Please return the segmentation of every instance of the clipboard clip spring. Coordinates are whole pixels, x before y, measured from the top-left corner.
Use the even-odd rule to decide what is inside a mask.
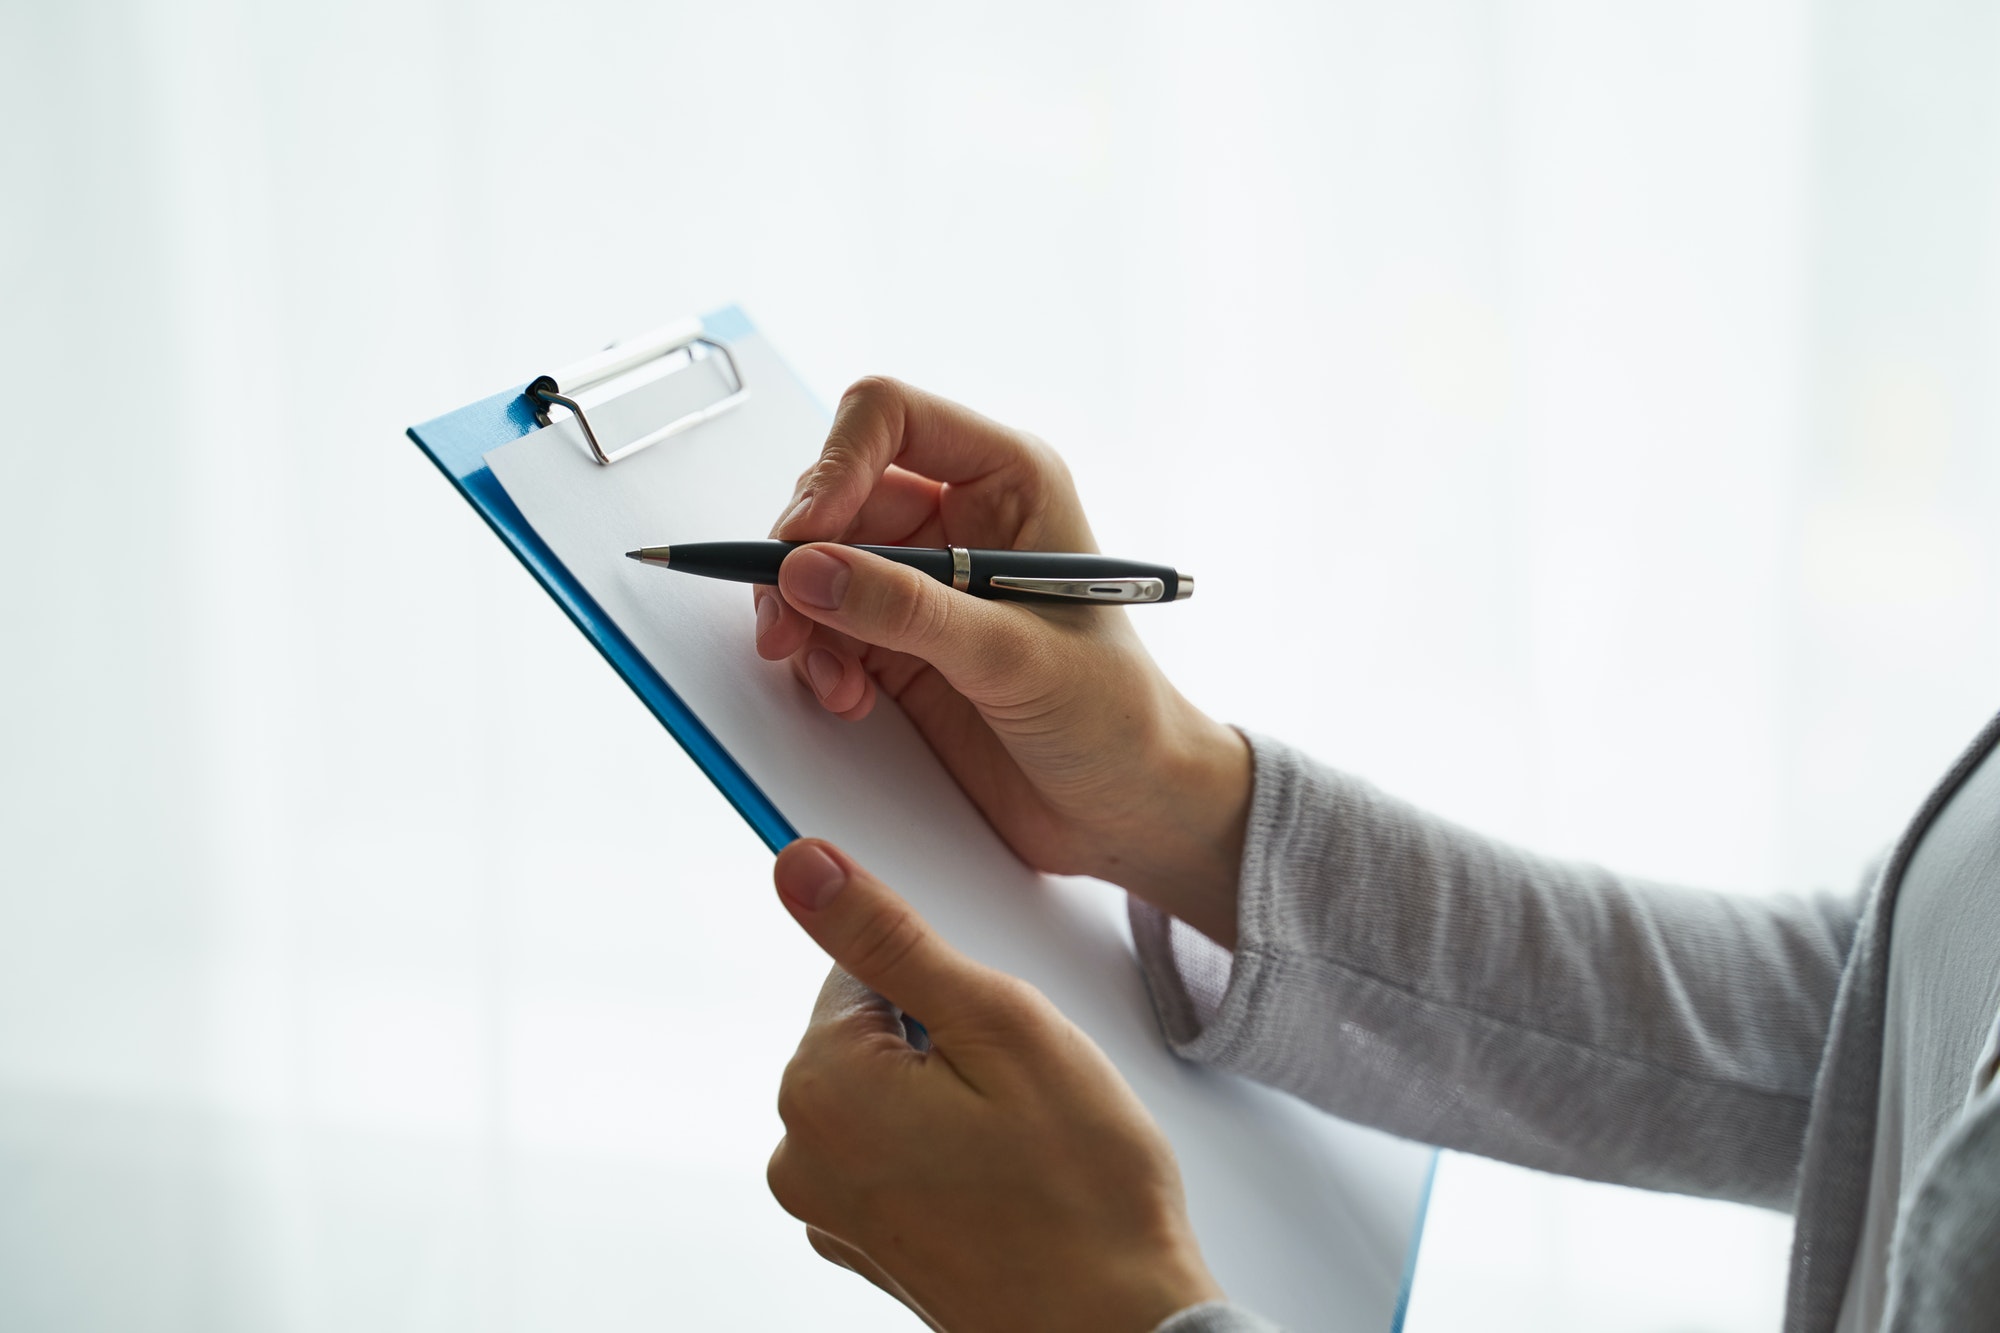
[[[551,425],[550,408],[560,406],[573,416],[596,463],[607,466],[663,440],[698,426],[742,404],[749,396],[742,374],[730,347],[706,333],[698,317],[614,344],[600,353],[550,375],[538,376],[525,390],[540,425]],[[723,398],[692,410],[634,440],[607,451],[588,418],[582,400],[589,393],[600,407],[611,398],[706,361],[718,355],[728,371],[729,389]]]

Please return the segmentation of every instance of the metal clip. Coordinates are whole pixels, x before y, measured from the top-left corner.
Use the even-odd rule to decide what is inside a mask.
[[[992,576],[987,581],[989,587],[1080,601],[1128,603],[1159,602],[1165,590],[1163,580],[1156,578],[1085,580],[1006,576]]]
[[[608,465],[739,406],[747,397],[747,388],[731,350],[706,334],[699,319],[691,319],[621,343],[551,375],[538,376],[526,389],[540,424],[550,425],[549,407],[559,405],[575,417],[590,452],[600,465]],[[579,400],[586,391],[608,386],[621,379],[639,379],[626,390],[654,381],[680,367],[659,368],[655,363],[683,353],[688,367],[719,354],[727,368],[732,388],[725,397],[681,416],[629,443],[607,450],[600,441]]]

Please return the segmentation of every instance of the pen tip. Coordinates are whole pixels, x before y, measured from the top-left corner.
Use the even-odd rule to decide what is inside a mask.
[[[633,550],[625,553],[627,558],[638,560],[643,559],[643,550]]]

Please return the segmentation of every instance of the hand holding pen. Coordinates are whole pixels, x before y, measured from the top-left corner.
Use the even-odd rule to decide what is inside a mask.
[[[974,571],[981,552],[1045,562],[1054,551],[1102,561],[1066,467],[1048,446],[947,401],[889,380],[863,380],[843,397],[819,461],[802,476],[772,536],[798,546],[784,551],[773,584],[757,587],[757,651],[768,660],[785,660],[826,709],[847,719],[865,716],[883,691],[895,699],[995,828],[1024,861],[1047,872],[1090,874],[1116,882],[1225,943],[1234,940],[1236,871],[1249,792],[1249,748],[1238,734],[1201,714],[1171,686],[1108,597],[1088,614],[1049,615],[1045,606],[969,596],[950,587],[944,566],[927,571],[866,547],[965,549]],[[1120,562],[1119,572],[1181,592],[1181,574],[1163,565],[1143,574]]]

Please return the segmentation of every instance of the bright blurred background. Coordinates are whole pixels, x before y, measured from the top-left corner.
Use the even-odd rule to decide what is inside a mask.
[[[1044,434],[1071,458],[1104,545],[1199,570],[1203,596],[1141,623],[1170,672],[1197,701],[1487,831],[1640,874],[1751,891],[1850,884],[2000,697],[2000,12],[1974,3],[1325,4],[504,3],[0,2],[0,360],[13,386],[0,492],[0,608],[0,1324],[11,1330],[609,1330],[909,1327],[871,1288],[817,1260],[762,1187],[775,1084],[822,968],[771,902],[764,849],[403,435],[403,428],[672,317],[739,301],[827,402],[862,372],[892,372]],[[1776,1215],[1572,1183],[1452,1156],[1441,1172],[1408,1328],[1666,1333],[1775,1329],[1790,1226]]]

